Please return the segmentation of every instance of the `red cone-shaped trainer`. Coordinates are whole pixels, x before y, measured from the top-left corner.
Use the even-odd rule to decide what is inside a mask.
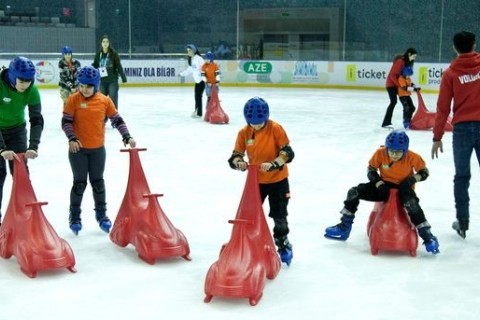
[[[111,241],[120,246],[125,247],[130,243],[136,248],[139,257],[146,262],[153,265],[158,258],[167,258],[180,256],[187,260],[191,260],[189,246],[186,238],[182,232],[174,227],[160,206],[157,197],[163,195],[151,193],[141,164],[138,152],[147,149],[133,149],[120,150],[123,152],[129,152],[130,158],[130,162],[129,177],[126,192],[113,226],[110,236]]]
[[[14,159],[14,167],[12,191],[6,213],[0,231],[0,256],[7,259],[14,255],[16,258],[22,272],[32,278],[36,277],[38,271],[63,268],[66,268],[72,272],[76,272],[75,267],[75,260],[73,252],[70,246],[65,240],[61,239],[43,214],[41,206],[47,204],[46,202],[38,202],[29,178],[23,154],[17,154],[18,158]]]
[[[230,298],[248,298],[250,305],[255,306],[262,296],[266,278],[273,279],[278,275],[281,267],[281,262],[278,255],[264,215],[259,189],[257,174],[259,166],[249,165],[247,179],[242,198],[237,212],[236,219],[228,221],[233,224],[230,241],[222,247],[219,258],[216,262],[212,264],[207,273],[204,288],[206,296],[204,301],[209,303],[214,296]]]
[[[212,124],[228,124],[229,120],[228,116],[221,107],[216,86],[212,86],[211,95],[207,110],[205,114],[205,118],[204,119]]]
[[[418,105],[417,110],[412,118],[410,125],[410,129],[415,130],[428,130],[434,128],[436,112],[432,112],[427,109],[420,91],[417,91]],[[445,131],[451,131],[454,129],[451,122],[453,118],[449,117],[445,125]]]
[[[418,237],[416,229],[411,222],[405,209],[402,205],[399,198],[397,189],[391,189],[389,198],[387,202],[376,202],[369,218],[367,228],[367,232],[369,237],[372,255],[377,255],[379,250],[394,251],[408,251],[412,257],[416,257],[416,251],[418,244]]]

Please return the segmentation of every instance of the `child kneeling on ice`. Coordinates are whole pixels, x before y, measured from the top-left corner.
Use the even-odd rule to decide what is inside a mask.
[[[419,204],[419,199],[414,190],[415,183],[427,179],[429,173],[425,163],[420,155],[408,149],[409,145],[409,138],[404,130],[393,130],[386,138],[385,145],[378,148],[370,159],[367,171],[368,183],[362,183],[350,189],[344,202],[344,207],[341,211],[342,216],[340,224],[325,229],[325,237],[329,239],[342,240],[347,240],[351,231],[352,225],[360,200],[373,201],[387,201],[390,193],[390,188],[396,188],[401,202],[405,208],[412,222],[417,229],[419,235],[423,240],[427,251],[435,254],[439,253],[439,244],[437,239],[430,231],[431,227],[426,219],[423,211]]]

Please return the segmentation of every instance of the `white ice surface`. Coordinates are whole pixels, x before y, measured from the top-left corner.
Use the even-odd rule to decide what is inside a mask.
[[[480,292],[479,173],[477,161],[472,159],[471,204],[471,226],[464,241],[450,229],[455,215],[453,197],[453,162],[450,132],[444,136],[444,152],[439,159],[430,160],[432,133],[428,131],[410,131],[410,147],[424,157],[430,170],[431,178],[417,185],[417,191],[433,232],[439,238],[441,254],[434,256],[426,252],[421,241],[415,259],[404,253],[380,252],[378,256],[371,255],[365,226],[373,204],[361,202],[350,238],[345,242],[329,241],[323,237],[325,227],[338,223],[344,199],[348,188],[366,180],[367,161],[378,146],[382,144],[388,131],[380,127],[388,100],[387,92],[308,89],[222,87],[220,93],[221,105],[230,117],[229,125],[214,125],[189,117],[193,110],[193,87],[173,88],[121,88],[119,94],[120,112],[140,147],[148,148],[140,157],[151,191],[165,194],[159,200],[161,207],[175,226],[185,234],[190,245],[192,261],[181,259],[158,260],[152,267],[139,259],[133,246],[119,248],[97,227],[94,217],[91,187],[87,187],[82,208],[84,227],[79,236],[74,236],[68,227],[69,194],[72,179],[67,157],[67,141],[60,127],[61,101],[57,90],[41,90],[45,125],[38,158],[29,162],[32,184],[38,199],[50,203],[43,207],[43,212],[58,234],[69,243],[75,253],[77,273],[60,270],[39,273],[36,278],[30,279],[20,271],[15,257],[0,260],[0,319],[70,319],[322,319],[449,319],[480,319]],[[256,307],[249,306],[247,299],[229,299],[214,297],[210,303],[203,303],[205,277],[210,265],[217,260],[220,247],[230,239],[231,225],[226,222],[235,216],[245,183],[246,174],[231,170],[227,164],[237,132],[244,124],[242,109],[246,100],[257,95],[263,97],[270,105],[271,119],[278,121],[286,129],[297,157],[290,166],[290,183],[292,198],[289,206],[290,240],[294,247],[294,259],[290,267],[283,267],[276,279],[267,281],[262,298]],[[118,152],[123,146],[118,131],[107,127],[107,168],[105,174],[109,217],[114,220],[124,195],[128,176],[128,154]],[[5,184],[3,210],[7,208],[11,187],[11,176]],[[427,107],[434,111],[437,95],[423,94]],[[394,112],[394,125],[402,125],[400,102]]]

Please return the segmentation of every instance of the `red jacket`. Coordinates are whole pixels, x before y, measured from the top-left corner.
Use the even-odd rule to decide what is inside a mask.
[[[390,70],[386,80],[386,87],[397,87],[399,86],[398,79],[405,64],[403,57],[400,57],[395,60]]]
[[[452,124],[471,121],[476,122],[480,122],[480,53],[474,52],[462,54],[453,60],[448,68],[443,73],[440,85],[435,121],[435,125],[433,129],[434,137],[434,141],[440,141],[444,133],[445,124],[452,108],[451,104],[453,99],[453,115]]]

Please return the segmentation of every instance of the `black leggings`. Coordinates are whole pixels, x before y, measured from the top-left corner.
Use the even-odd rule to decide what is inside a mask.
[[[397,94],[398,90],[397,87],[387,87],[386,89],[389,96],[390,103],[389,104],[386,111],[382,125],[383,126],[391,125],[392,123],[392,118],[394,109],[397,103]]]
[[[194,88],[195,94],[195,108],[198,116],[202,116],[203,112],[202,111],[203,99],[203,95],[205,88],[205,83],[206,82],[202,81],[198,83],[195,83],[195,90]]]
[[[76,207],[80,207],[83,199],[83,194],[88,178],[92,187],[94,200],[96,208],[105,207],[106,201],[106,196],[104,188],[95,188],[98,184],[103,185],[103,176],[105,168],[106,156],[106,151],[104,147],[93,149],[86,149],[82,148],[79,152],[75,153],[69,152],[68,155],[71,168],[73,175],[73,186],[70,193],[70,205]],[[83,185],[83,190],[79,189],[79,185]]]

